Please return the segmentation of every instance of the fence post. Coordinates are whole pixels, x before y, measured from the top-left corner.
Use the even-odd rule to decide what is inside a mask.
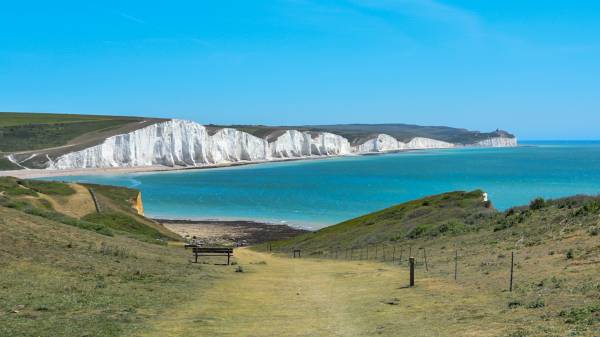
[[[393,248],[392,259],[392,263],[396,262],[395,261],[395,255],[396,247],[394,244]]]
[[[510,274],[510,278],[509,291],[512,292],[513,288],[513,276],[514,258],[514,251],[511,251],[511,261]]]
[[[454,274],[454,278],[456,282],[457,279],[457,268],[458,254],[458,250],[455,250],[455,257]]]
[[[414,272],[415,258],[413,257],[409,257],[409,268],[410,272],[409,285],[410,287],[414,287]]]
[[[403,263],[402,262],[403,252],[403,247],[401,247],[399,260],[399,264]]]
[[[424,260],[426,270],[428,273],[428,265],[427,261],[426,248],[423,248]]]

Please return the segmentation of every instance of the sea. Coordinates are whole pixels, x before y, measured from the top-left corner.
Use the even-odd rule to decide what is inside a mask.
[[[485,191],[496,208],[502,210],[515,206],[528,204],[535,197],[556,198],[578,194],[600,194],[600,141],[527,141],[514,148],[469,148],[438,150],[427,150],[376,155],[355,156],[267,163],[221,168],[177,171],[54,177],[50,180],[85,182],[123,186],[141,190],[146,216],[158,218],[193,219],[252,220],[285,224],[314,230],[400,203],[429,195],[459,190],[468,191],[478,189]]]

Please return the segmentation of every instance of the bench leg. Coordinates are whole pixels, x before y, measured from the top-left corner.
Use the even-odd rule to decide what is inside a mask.
[[[199,262],[198,261],[198,255],[199,254],[195,253],[195,263]]]
[[[230,265],[230,253],[228,253],[227,256],[227,265]]]

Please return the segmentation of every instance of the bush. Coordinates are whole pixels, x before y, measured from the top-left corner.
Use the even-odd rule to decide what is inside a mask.
[[[508,308],[512,308],[511,309],[519,307],[522,305],[522,302],[518,300],[510,300],[508,304]]]
[[[546,205],[546,203],[544,199],[542,198],[537,198],[530,202],[529,208],[532,210],[538,210],[544,208]]]
[[[595,226],[589,229],[589,231],[588,231],[591,236],[597,236],[599,233],[599,228]]]
[[[534,301],[530,302],[527,306],[527,308],[533,309],[545,307],[545,303],[543,299],[541,298],[539,298]]]
[[[566,253],[566,258],[568,259],[572,259],[574,258],[574,254],[573,249],[569,249]]]

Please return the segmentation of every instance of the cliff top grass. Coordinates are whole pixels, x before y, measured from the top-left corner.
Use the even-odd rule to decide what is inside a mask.
[[[168,240],[182,240],[179,236],[154,221],[139,215],[134,207],[139,191],[121,187],[73,184],[51,181],[27,180],[10,177],[0,177],[0,205],[19,210],[23,212],[77,227],[92,230],[102,234],[110,236],[119,233],[144,241],[156,243],[164,243]],[[98,213],[90,192],[91,187],[95,193],[101,212]]]
[[[416,137],[424,137],[452,143],[469,144],[495,137],[505,137],[514,138],[514,135],[502,130],[498,130],[491,132],[482,132],[442,126],[423,126],[403,124],[338,124],[336,125],[319,125],[285,126],[245,125],[208,125],[209,132],[214,133],[223,128],[228,127],[234,128],[268,140],[273,140],[286,130],[292,129],[300,131],[315,132],[330,132],[344,137],[349,140],[352,145],[356,145],[361,144],[379,134],[387,134],[403,142],[408,142]]]
[[[179,246],[150,244],[127,232],[103,225],[111,231],[107,234],[20,208],[0,205],[0,336],[180,336],[184,335],[275,336],[509,336],[597,336],[600,328],[600,243],[598,239],[598,224],[600,220],[600,198],[580,196],[550,201],[536,199],[529,205],[499,213],[482,200],[481,191],[447,193],[410,202],[346,222],[336,228],[312,234],[315,240],[288,240],[274,244],[275,254],[260,252],[266,246],[235,250],[235,266],[213,266],[217,258],[202,259],[210,264],[189,264],[189,254]],[[39,209],[48,195],[26,188],[16,179],[0,179],[2,199],[25,201]],[[339,243],[351,248],[374,237],[380,249],[377,258],[347,260],[337,259],[326,249]],[[416,288],[409,288],[405,253],[403,261],[391,260],[392,248],[410,248],[417,259]],[[129,200],[135,191],[94,185],[96,192],[107,206]],[[516,254],[514,292],[507,292],[511,251]],[[302,243],[303,259],[291,259],[286,250]],[[53,195],[51,201],[78,196],[83,185],[68,185],[77,192],[71,195]],[[455,232],[445,226],[448,220],[465,222]],[[454,256],[458,252],[458,279],[454,280]],[[426,250],[428,259],[427,271],[422,257]],[[422,224],[428,224],[423,231],[414,232]],[[75,219],[85,224],[102,224]]]
[[[333,246],[343,248],[360,247],[377,243],[391,243],[426,237],[432,237],[446,233],[460,234],[475,230],[479,225],[479,219],[493,216],[496,212],[491,203],[483,201],[483,192],[479,190],[469,192],[451,192],[411,201],[353,219],[284,241],[271,243],[277,249],[288,249],[292,247],[316,250]]]
[[[78,150],[98,144],[108,137],[118,134],[127,133],[146,126],[165,120],[166,119],[117,116],[80,115],[40,113],[22,113],[0,112],[0,157],[16,152],[16,157],[22,166],[34,168],[42,167],[47,160],[46,155],[54,158],[64,153]],[[0,158],[0,171],[22,168],[12,163],[5,158]]]
[[[600,331],[600,242],[600,196],[577,196],[553,200],[535,199],[530,204],[498,212],[482,201],[479,190],[469,193],[457,192],[424,198],[393,207],[309,234],[271,244],[276,255],[291,256],[292,249],[301,249],[303,257],[327,261],[352,260],[359,265],[385,261],[393,268],[406,268],[409,252],[417,261],[417,284],[429,288],[432,281],[447,282],[435,290],[430,288],[419,301],[413,302],[398,294],[398,305],[411,306],[416,317],[428,309],[426,317],[414,319],[430,322],[422,326],[433,327],[439,319],[447,327],[436,331],[436,335],[463,335],[476,331],[483,336],[596,336]],[[462,288],[448,301],[449,306],[459,305],[446,314],[435,314],[439,307],[430,307],[432,301],[440,301],[453,291],[455,284]],[[450,331],[476,318],[480,323],[460,333]],[[515,256],[513,292],[509,292],[511,253]],[[480,300],[469,304],[459,294],[467,294]],[[252,248],[260,251],[267,251],[268,244]],[[457,267],[458,280],[454,281],[455,262]],[[496,332],[485,330],[495,326]]]

